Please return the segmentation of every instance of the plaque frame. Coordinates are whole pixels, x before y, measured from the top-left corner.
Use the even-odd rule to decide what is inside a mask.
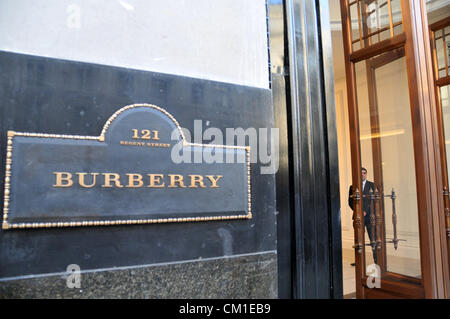
[[[184,134],[177,120],[171,114],[161,107],[152,104],[140,103],[125,106],[116,111],[106,122],[99,136],[89,136],[37,133],[19,132],[8,130],[7,135],[6,167],[5,171],[3,216],[2,229],[18,229],[68,227],[103,226],[122,225],[150,224],[161,223],[192,222],[211,221],[241,219],[252,219],[251,202],[251,186],[250,163],[250,146],[237,146],[193,143],[187,142]],[[243,215],[217,216],[186,217],[172,218],[136,219],[112,220],[99,220],[64,222],[44,222],[22,223],[8,223],[9,205],[11,192],[10,187],[12,164],[13,144],[13,140],[15,136],[38,138],[51,138],[81,140],[95,140],[101,142],[105,142],[105,135],[111,124],[120,114],[129,109],[142,107],[149,107],[161,112],[171,120],[176,126],[183,141],[183,146],[192,146],[237,149],[246,150],[248,209],[248,213]]]

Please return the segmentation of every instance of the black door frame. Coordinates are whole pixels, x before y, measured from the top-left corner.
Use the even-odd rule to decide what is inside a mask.
[[[274,104],[275,124],[280,130],[280,164],[276,179],[277,184],[278,280],[279,298],[343,298],[341,230],[338,157],[331,34],[328,0],[284,0],[282,4],[276,1],[268,6],[282,5],[284,10],[283,24],[284,46],[271,45],[271,56],[277,55],[283,57],[284,65],[271,65],[271,79]]]

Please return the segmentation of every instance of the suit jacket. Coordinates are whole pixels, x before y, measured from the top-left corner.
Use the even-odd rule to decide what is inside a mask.
[[[366,182],[364,188],[362,192],[362,198],[363,212],[366,212],[365,220],[370,218],[371,208],[371,202],[369,196],[371,191],[373,192],[375,191],[374,184],[373,182],[366,180]],[[350,186],[349,193],[348,203],[351,209],[353,210],[353,198],[350,196],[353,195],[353,190],[352,186]]]

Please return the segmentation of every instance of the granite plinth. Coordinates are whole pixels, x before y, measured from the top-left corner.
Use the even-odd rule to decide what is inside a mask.
[[[83,299],[96,298],[132,298],[136,299],[151,298],[178,298],[182,299],[197,298],[277,298],[277,257],[276,252],[262,253],[209,259],[166,264],[148,265],[144,266],[86,271],[81,270],[80,288],[67,288],[67,274],[63,273],[44,276],[29,276],[25,278],[14,278],[0,281],[0,298],[34,298],[41,299],[78,298]]]

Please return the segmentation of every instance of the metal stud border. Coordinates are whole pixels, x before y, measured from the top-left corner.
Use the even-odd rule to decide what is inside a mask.
[[[220,220],[243,219],[252,219],[251,205],[250,146],[240,146],[218,145],[191,143],[187,142],[184,134],[179,124],[173,116],[164,109],[158,106],[150,104],[133,104],[121,108],[117,111],[108,119],[103,128],[99,137],[91,136],[65,135],[38,133],[28,133],[8,131],[5,178],[3,218],[2,229],[18,229],[41,228],[68,227],[100,226],[123,225],[148,224],[160,223],[183,222],[214,221]],[[244,215],[198,217],[146,219],[114,220],[80,221],[76,222],[20,223],[13,224],[8,222],[8,218],[10,198],[10,187],[12,163],[13,142],[14,136],[46,138],[53,138],[83,140],[95,140],[101,142],[105,142],[105,135],[111,124],[120,114],[127,110],[140,107],[149,107],[157,110],[161,112],[174,122],[182,137],[184,146],[192,146],[237,149],[242,149],[246,151],[248,195],[248,213]]]

